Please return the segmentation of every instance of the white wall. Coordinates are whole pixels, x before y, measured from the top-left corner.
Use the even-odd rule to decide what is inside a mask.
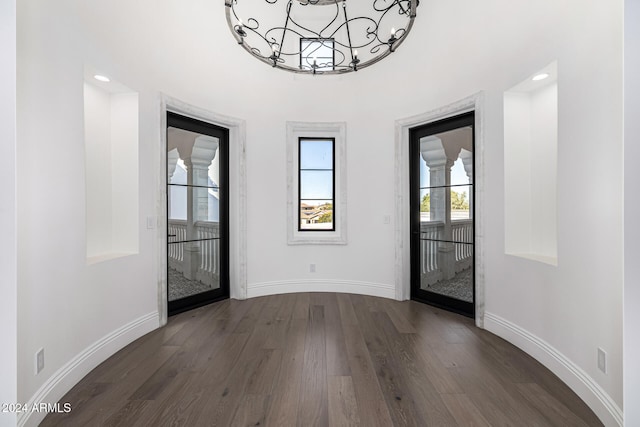
[[[83,119],[84,63],[102,68],[106,74],[119,78],[116,68],[107,55],[96,57],[87,54],[80,14],[80,2],[27,1],[18,3],[18,145],[17,149],[18,165],[18,402],[55,402],[88,371],[122,346],[157,326],[157,261],[156,230],[146,229],[146,216],[156,216],[156,195],[142,192],[131,209],[141,212],[136,217],[140,248],[137,254],[90,265],[86,264],[85,207],[85,159]],[[155,122],[150,124],[140,124],[140,158],[151,159],[157,154],[153,149],[160,136]],[[146,189],[154,188],[159,168],[149,160],[139,164],[140,186]],[[158,110],[156,93],[147,91],[140,95],[140,103],[146,111]],[[45,368],[39,375],[34,375],[33,362],[35,353],[40,347],[45,349]],[[46,414],[32,414],[28,423],[33,425]],[[25,423],[26,416],[19,416],[19,423]],[[126,75],[119,81],[129,83]],[[145,86],[133,82],[144,91]]]
[[[2,203],[0,203],[0,224],[3,224],[3,234],[0,240],[0,270],[2,277],[0,284],[0,343],[1,348],[0,355],[0,403],[17,403],[17,397],[17,269],[16,247],[17,243],[16,224],[16,54],[16,0],[0,2],[0,62],[2,66],[0,70],[0,157],[2,164],[0,171],[0,181],[2,185]],[[15,425],[16,413],[0,413],[0,427]]]
[[[267,284],[298,282],[300,290],[309,290],[318,283],[356,282],[368,293],[376,286],[394,290],[394,223],[383,224],[383,217],[394,213],[394,120],[430,111],[484,89],[485,113],[485,231],[486,311],[547,343],[593,380],[614,405],[622,406],[622,79],[622,0],[586,3],[577,0],[518,3],[505,0],[421,2],[413,33],[393,55],[372,67],[344,76],[298,76],[269,68],[238,48],[225,23],[223,3],[204,0],[191,2],[117,1],[87,4],[78,0],[54,2],[27,0],[19,8],[19,191],[19,262],[20,360],[31,360],[37,347],[46,346],[48,367],[38,378],[21,361],[19,399],[29,399],[53,372],[97,339],[156,308],[155,234],[140,226],[140,254],[91,269],[83,265],[82,110],[82,65],[87,61],[140,93],[140,218],[160,212],[155,183],[160,173],[158,91],[202,108],[247,120],[248,241],[247,260],[248,289]],[[556,58],[559,70],[558,188],[558,268],[504,255],[503,92]],[[349,245],[289,247],[286,243],[286,126],[285,121],[346,121]],[[608,352],[609,370],[605,376],[596,369],[596,347]],[[42,176],[55,177],[55,192],[38,192]],[[609,425],[613,423],[596,401],[589,401]],[[316,263],[317,273],[309,273],[309,263]],[[602,208],[594,210],[594,196]],[[68,161],[76,167],[59,168]],[[494,324],[493,331],[508,335]]]
[[[640,363],[640,309],[640,266],[638,262],[640,258],[640,203],[638,196],[638,187],[640,183],[640,169],[636,163],[640,157],[640,98],[640,45],[640,3],[636,0],[625,0],[625,52],[624,87],[625,104],[624,153],[625,209],[624,214],[625,238],[624,299],[624,391],[625,425],[630,426],[640,425]]]

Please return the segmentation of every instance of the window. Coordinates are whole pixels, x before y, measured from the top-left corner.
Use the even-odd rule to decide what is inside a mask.
[[[335,201],[334,199],[335,189],[334,158],[335,139],[331,138],[316,139],[306,138],[299,138],[298,144],[299,164],[298,174],[299,230],[312,231],[335,231],[333,218]]]
[[[342,245],[347,243],[346,232],[347,205],[346,196],[346,124],[342,122],[327,123],[287,122],[287,243],[291,245],[308,244],[335,244]]]
[[[314,68],[318,71],[329,71],[334,70],[335,59],[334,56],[334,39],[319,39],[321,38],[310,39],[300,38],[300,68],[305,69],[312,69]]]

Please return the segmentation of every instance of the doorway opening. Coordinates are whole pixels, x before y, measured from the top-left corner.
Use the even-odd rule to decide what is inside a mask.
[[[410,206],[411,298],[471,317],[475,316],[475,241],[474,140],[475,116],[473,111],[410,129],[409,137],[410,179]]]
[[[168,315],[175,314],[229,297],[229,129],[167,111],[167,183],[167,289]]]

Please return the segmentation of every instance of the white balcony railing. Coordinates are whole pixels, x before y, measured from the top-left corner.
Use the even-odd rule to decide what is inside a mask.
[[[190,240],[199,240],[194,242],[177,243],[168,245],[169,267],[182,273],[189,279],[194,279],[206,284],[211,284],[218,281],[220,273],[220,231],[219,222],[205,221],[197,221],[194,226],[194,237],[188,236],[186,220],[172,220],[168,220],[168,234],[176,237],[169,238],[171,242]]]
[[[445,230],[443,221],[429,221],[421,222],[420,233],[420,248],[422,256],[421,263],[421,280],[423,286],[433,284],[443,279],[449,278],[472,265],[473,259],[473,244],[456,244],[445,242],[439,242],[433,240],[449,240],[457,242],[473,242],[473,219],[453,220],[451,226],[451,237],[447,238],[444,234]]]

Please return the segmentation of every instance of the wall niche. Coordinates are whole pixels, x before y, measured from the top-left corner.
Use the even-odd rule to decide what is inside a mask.
[[[138,149],[139,145],[138,122],[139,107],[138,102],[138,93],[114,81],[102,82],[96,80],[92,71],[85,70],[84,91],[84,125],[86,204],[86,255],[88,264],[137,253],[139,249],[139,224],[138,211],[139,175]]]
[[[557,266],[557,158],[558,136],[558,96],[557,63],[553,62],[504,93],[504,146],[505,200],[505,250],[507,254],[525,258]]]

